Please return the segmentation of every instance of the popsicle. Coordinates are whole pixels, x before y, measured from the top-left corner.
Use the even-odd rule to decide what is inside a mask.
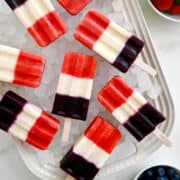
[[[74,37],[83,44],[90,49],[91,49],[101,56],[109,63],[115,67],[122,72],[127,72],[133,63],[134,63],[141,67],[145,71],[154,76],[157,72],[155,70],[141,61],[138,57],[144,46],[144,42],[138,38],[134,35],[128,32],[120,26],[113,22],[109,19],[99,12],[95,10],[90,10],[85,16],[80,23],[77,28],[74,34]]]
[[[71,15],[75,15],[79,13],[85,6],[91,2],[91,0],[58,0],[58,1]]]
[[[156,109],[140,94],[131,87],[123,80],[118,76],[116,76],[99,92],[98,97],[99,102],[121,123],[135,138],[139,141],[143,140],[145,137],[153,132],[165,145],[169,146],[172,144],[171,143],[165,135],[158,129],[158,125],[163,122],[165,121],[165,117]]]
[[[9,6],[14,12],[22,23],[26,28],[27,30],[35,40],[40,46],[46,46],[58,38],[66,32],[66,26],[65,24],[53,6],[50,0],[5,0]]]
[[[59,121],[47,113],[43,111],[38,107],[32,104],[31,104],[23,98],[11,91],[8,91],[4,96],[1,101],[0,104],[0,129],[1,129],[9,133],[13,136],[39,149],[43,150],[47,149],[49,145],[53,139],[59,129],[60,125]]]
[[[122,136],[118,129],[111,124],[106,120],[103,118],[99,116],[97,116],[92,122],[83,134],[77,141],[67,154],[63,158],[60,163],[60,167],[67,173],[73,177],[78,180],[90,180],[94,179],[94,178],[105,163],[121,139]]]
[[[66,117],[65,120],[64,129],[62,138],[63,142],[68,140],[71,124],[71,119],[76,119],[85,121],[87,115],[91,93],[93,85],[93,80],[95,76],[96,68],[96,59],[92,56],[87,55],[78,53],[70,52],[65,55],[59,80],[53,108],[52,112],[57,115],[60,115]]]
[[[2,45],[0,45],[0,81],[2,81],[21,85],[26,86],[32,87],[34,88],[39,86],[41,82],[41,80],[45,65],[45,61],[44,57],[29,52],[14,48]]]

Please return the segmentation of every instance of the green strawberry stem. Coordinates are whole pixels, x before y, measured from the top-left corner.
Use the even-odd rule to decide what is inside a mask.
[[[180,0],[175,0],[174,3],[174,5],[180,5]]]
[[[166,9],[168,10],[163,11],[164,13],[171,14],[171,9]]]

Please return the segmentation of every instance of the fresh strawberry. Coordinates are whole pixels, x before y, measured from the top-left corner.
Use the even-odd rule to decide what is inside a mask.
[[[180,5],[176,5],[172,7],[171,12],[173,14],[180,14]]]
[[[167,10],[171,8],[174,2],[174,0],[151,0],[155,7],[161,11],[163,11]]]

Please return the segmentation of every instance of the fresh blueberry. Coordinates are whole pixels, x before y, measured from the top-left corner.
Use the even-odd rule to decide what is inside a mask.
[[[146,174],[148,176],[152,177],[154,173],[153,172],[152,170],[148,170]]]
[[[175,177],[170,180],[178,180],[180,179],[176,179]]]
[[[172,180],[180,180],[180,175],[176,174],[173,178]]]
[[[168,178],[166,177],[157,177],[157,179],[155,180],[168,180]]]
[[[179,179],[180,179],[180,174],[176,174],[175,177]]]
[[[170,177],[174,177],[175,173],[176,173],[175,169],[171,168],[169,168],[167,169],[167,173]]]
[[[165,169],[161,167],[159,168],[158,168],[157,172],[158,170],[158,175],[162,177],[165,175]]]

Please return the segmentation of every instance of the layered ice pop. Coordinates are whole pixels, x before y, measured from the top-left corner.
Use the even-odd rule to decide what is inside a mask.
[[[25,51],[10,47],[2,45],[0,45],[0,81],[2,81],[21,85],[25,86],[34,87],[34,88],[39,86],[41,82],[41,80],[45,65],[45,61],[44,57]]]
[[[157,126],[161,123],[165,121],[165,117],[156,109],[140,94],[131,87],[123,80],[118,76],[116,76],[99,92],[98,97],[99,102],[127,129],[135,138],[139,141],[143,140],[146,136],[154,132],[157,136],[164,144],[169,145],[170,145],[170,143],[166,136],[161,133],[159,129],[157,129]]]
[[[89,126],[84,133],[78,140],[70,150],[64,157],[60,162],[60,166],[63,170],[74,178],[78,180],[91,180],[96,176],[98,172],[102,167],[105,163],[116,146],[121,139],[121,134],[116,127],[115,127],[107,121],[98,115]]]
[[[46,46],[55,40],[59,37],[66,32],[66,26],[57,12],[50,1],[51,0],[5,0],[11,9],[12,9],[19,19],[24,25],[28,31],[40,46]]]
[[[96,10],[90,10],[85,16],[80,23],[77,28],[74,34],[75,38],[83,44],[94,51],[101,56],[109,63],[124,73],[128,71],[132,64],[135,63],[151,74],[154,75],[154,70],[150,67],[145,64],[141,61],[134,61],[136,60],[144,45],[144,42],[115,23]]]
[[[8,91],[4,96],[0,103],[0,129],[1,129],[9,133],[15,137],[33,146],[42,150],[46,150],[53,139],[59,129],[60,125],[59,121],[47,113],[43,111],[38,107],[32,104],[31,104],[23,98],[11,91]]]
[[[70,14],[75,15],[79,13],[87,4],[91,2],[91,0],[58,0],[58,1]]]
[[[96,68],[96,59],[92,56],[71,52],[65,55],[59,80],[53,108],[52,112],[55,114],[60,115],[66,117],[68,121],[65,121],[65,127],[67,122],[71,123],[68,119],[68,118],[82,120],[86,120],[87,112],[88,112],[89,102],[90,101],[93,84],[93,80],[95,76]],[[67,126],[70,127],[70,124]]]

